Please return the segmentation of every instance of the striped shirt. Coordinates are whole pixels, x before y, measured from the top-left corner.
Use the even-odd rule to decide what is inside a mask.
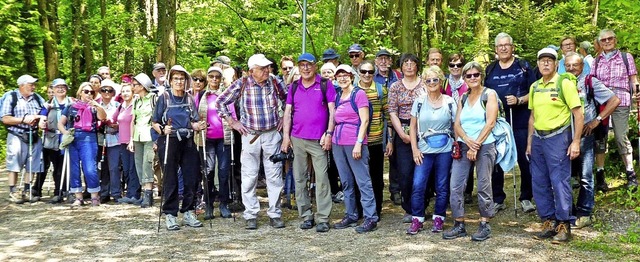
[[[372,118],[370,121],[370,126],[368,138],[368,145],[377,145],[383,143],[383,131],[384,125],[382,113],[386,114],[385,115],[384,119],[389,120],[388,111],[388,106],[387,102],[388,98],[388,89],[382,85],[381,86],[382,92],[380,100],[376,85],[381,85],[373,81],[372,84],[369,88],[359,87],[364,90],[368,99],[372,106],[373,113],[372,114]]]
[[[282,81],[278,82],[274,77],[270,77],[265,83],[260,84],[255,81],[252,76],[244,77],[235,81],[220,95],[216,101],[216,107],[220,117],[223,118],[231,114],[227,106],[238,101],[239,103],[240,123],[245,127],[251,130],[258,131],[263,131],[270,130],[277,127],[280,117],[278,108],[279,102],[284,106],[286,97]],[[240,94],[243,84],[244,85],[243,95]]]
[[[13,116],[17,118],[21,118],[26,115],[37,115],[41,113],[42,109],[41,105],[45,104],[43,100],[39,102],[35,99],[42,99],[35,93],[25,98],[21,95],[18,89],[15,90],[8,92],[5,95],[1,109],[1,113],[2,117],[7,116]],[[19,124],[17,125],[8,126],[8,130],[19,133],[25,132],[30,127],[26,124]],[[15,92],[18,99],[15,104],[15,108],[11,108],[13,97],[9,92]],[[37,130],[37,126],[33,129]]]
[[[594,65],[591,69],[591,74],[593,75],[613,91],[615,95],[619,98],[621,102],[618,106],[623,107],[627,107],[631,105],[630,92],[630,76],[638,74],[636,68],[632,54],[626,53],[629,66],[628,73],[620,51],[616,50],[613,55],[608,59],[604,53],[599,54],[597,65],[594,60]]]

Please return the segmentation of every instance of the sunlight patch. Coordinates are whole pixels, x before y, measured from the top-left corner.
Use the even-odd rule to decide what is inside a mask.
[[[13,245],[17,247],[26,247],[38,245],[40,242],[39,240],[35,239],[28,239],[26,240],[21,240],[14,242],[14,244]]]

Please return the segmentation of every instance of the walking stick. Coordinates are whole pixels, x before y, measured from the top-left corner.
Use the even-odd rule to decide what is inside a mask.
[[[65,181],[67,169],[67,165],[68,151],[69,150],[63,149],[64,151],[63,160],[63,164],[61,172],[61,179],[59,187],[59,197],[62,198],[62,188]],[[67,182],[68,184],[68,181]]]
[[[206,137],[205,135],[206,129],[200,131],[201,135],[202,147],[202,151],[201,172],[203,177],[202,184],[203,182],[204,196],[206,200],[205,203],[205,211],[208,207],[209,202],[211,202],[211,208],[213,208],[213,204],[210,198],[209,187],[208,182],[209,184],[208,173],[206,170],[206,139],[205,141]],[[210,228],[212,228],[212,219],[213,218],[209,219]]]
[[[34,179],[33,174],[32,166],[33,162],[33,134],[33,127],[29,125],[29,146],[28,144],[29,168],[28,176],[29,182],[29,200],[31,203],[32,199],[32,188],[31,190],[33,179]]]
[[[161,175],[165,176],[165,179],[163,179],[163,188],[166,188],[166,168],[168,152],[169,144],[169,138],[170,132],[167,132],[167,134],[165,134],[165,150],[164,154],[162,172],[164,173]],[[157,228],[157,233],[159,233],[160,227],[160,223],[163,207],[164,201],[164,197],[166,193],[167,192],[163,192],[161,195],[161,199],[159,212]],[[171,126],[171,124],[172,120],[170,118],[167,122],[167,125]]]
[[[230,181],[231,189],[232,202],[235,203],[237,200],[235,182],[235,164],[234,147],[235,141],[234,137],[235,135],[232,130],[230,139],[231,147],[231,177]],[[233,221],[236,222],[236,209],[234,208],[233,207],[232,212]]]
[[[515,216],[517,219],[518,214],[517,213],[517,193],[516,184],[517,172],[515,167],[514,166],[513,173],[513,184],[514,196],[513,194],[514,200],[514,210]],[[513,131],[513,118],[512,107],[509,108],[510,114],[510,124]],[[518,166],[518,170],[520,168],[519,164]]]
[[[106,127],[105,129],[103,141],[103,147],[102,149],[100,162],[98,166],[98,170],[101,170],[103,164],[105,160],[106,150]]]

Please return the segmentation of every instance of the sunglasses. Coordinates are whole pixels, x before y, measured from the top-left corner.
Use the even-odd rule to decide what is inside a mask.
[[[115,93],[115,90],[113,89],[103,88],[99,91],[102,93]]]
[[[440,82],[440,79],[438,78],[432,78],[428,79],[424,79],[425,83],[428,84],[436,84]]]
[[[373,75],[375,72],[375,70],[362,70],[361,68],[360,73],[360,74],[364,75],[368,73],[369,75]]]
[[[350,54],[349,57],[353,59],[354,58],[359,58],[360,56],[360,54]]]
[[[206,80],[202,78],[198,78],[196,77],[191,79],[195,82],[199,82],[204,83],[205,81]]]
[[[600,39],[600,42],[610,42],[614,40],[615,38],[614,36],[610,36],[610,37]]]
[[[222,77],[223,76],[215,75],[208,75],[209,78],[214,79],[221,79]]]
[[[463,67],[463,63],[449,63],[449,67],[452,68],[461,68]]]
[[[472,74],[467,74],[466,73],[465,78],[469,79],[474,78],[479,78],[481,75],[481,73],[474,73]]]
[[[293,69],[293,67],[283,67],[284,72],[285,71],[289,71]]]
[[[95,91],[91,90],[83,90],[81,91],[85,94],[88,94],[95,95]]]

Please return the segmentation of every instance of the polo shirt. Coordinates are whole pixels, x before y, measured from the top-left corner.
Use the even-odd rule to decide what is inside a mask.
[[[560,76],[556,73],[550,81],[545,84],[542,79],[535,82],[531,85],[529,92],[529,100],[528,109],[533,110],[534,118],[534,128],[537,130],[548,131],[556,129],[570,124],[571,118],[571,108],[582,107],[582,105],[575,82],[565,78],[561,85],[564,100],[558,97],[558,92],[534,92],[535,85],[538,84],[538,89],[551,89],[556,88],[556,84]]]
[[[327,81],[327,87],[326,94],[322,94],[321,83],[321,76],[316,74],[314,83],[310,87],[305,87],[302,83],[302,79],[297,80],[297,88],[295,92],[295,98],[292,97],[293,94],[292,89],[294,85],[292,83],[289,87],[289,91],[287,95],[286,104],[292,106],[292,123],[291,136],[302,139],[315,140],[320,139],[327,129],[329,118],[328,105],[324,103],[325,99],[328,103],[335,102],[336,92],[331,81]]]

